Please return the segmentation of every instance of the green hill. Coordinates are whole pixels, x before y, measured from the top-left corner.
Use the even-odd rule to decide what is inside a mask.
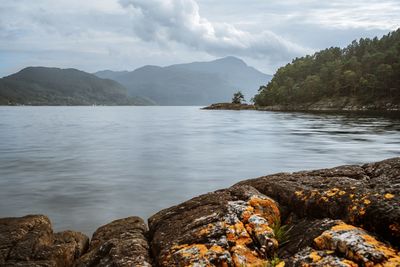
[[[88,73],[74,69],[66,69],[39,67],[28,67],[12,75],[0,79],[0,104],[3,105],[141,105],[150,104],[148,101],[138,97],[132,97],[128,96],[126,88],[114,81],[107,79],[102,79]]]
[[[289,64],[279,69],[269,83],[265,86],[260,87],[259,93],[254,98],[256,106],[282,106],[287,109],[399,109],[400,101],[400,29],[383,36],[380,40],[376,37],[372,39],[361,39],[353,42],[345,48],[332,47],[318,52],[313,55],[295,59]]]

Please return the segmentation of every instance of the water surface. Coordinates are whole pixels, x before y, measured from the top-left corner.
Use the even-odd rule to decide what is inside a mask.
[[[377,116],[345,115],[333,115],[247,111],[207,111],[194,107],[0,107],[0,217],[41,213],[50,216],[56,230],[73,229],[90,234],[99,226],[118,218],[135,215],[147,218],[159,210],[181,202],[199,194],[226,187],[246,178],[256,177],[277,172],[330,167],[343,164],[355,164],[379,160],[400,155],[400,119]]]

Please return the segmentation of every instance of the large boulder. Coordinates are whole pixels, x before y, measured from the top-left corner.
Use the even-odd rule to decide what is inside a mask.
[[[159,212],[149,219],[150,234],[152,250],[157,266],[266,266],[274,255],[278,247],[278,242],[275,237],[272,225],[280,220],[280,214],[278,205],[274,200],[261,194],[252,187],[242,186],[210,193],[194,198],[181,204]]]
[[[311,228],[307,228],[296,226],[297,230],[303,230],[303,238],[298,238],[301,236],[294,236],[292,246],[302,239],[302,241],[296,252],[292,256],[285,258],[286,266],[329,266],[346,267],[369,266],[380,266],[395,267],[400,266],[400,252],[386,243],[380,241],[374,236],[362,229],[345,223],[339,220],[323,219],[325,220],[316,220],[310,223]]]
[[[39,266],[64,267],[73,266],[75,260],[81,256],[87,249],[89,239],[84,234],[77,232],[67,231],[54,234],[52,228],[50,220],[46,216],[40,215],[28,215],[28,216],[17,218],[4,218],[0,219],[0,266],[15,266],[34,267]]]
[[[97,229],[93,235],[88,253],[82,256],[76,263],[76,267],[102,266],[129,267],[137,266],[144,267],[151,266],[151,259],[149,253],[149,247],[146,236],[147,231],[147,227],[142,219],[138,217],[129,217],[122,219],[116,220]]]
[[[400,157],[361,166],[354,165],[311,171],[305,171],[293,173],[283,173],[266,176],[241,182],[237,185],[247,185],[252,186],[262,193],[272,198],[279,203],[284,212],[283,217],[294,212],[299,218],[327,218],[343,220],[347,223],[361,227],[386,239],[396,246],[400,246]]]

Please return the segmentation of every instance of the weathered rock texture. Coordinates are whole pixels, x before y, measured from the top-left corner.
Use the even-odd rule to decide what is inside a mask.
[[[161,211],[149,219],[152,251],[158,266],[261,266],[268,263],[267,258],[273,256],[278,247],[278,242],[271,227],[274,222],[280,220],[280,215],[278,204],[273,200],[261,194],[252,187],[234,187],[229,189],[214,192],[195,198],[177,206]]]
[[[329,169],[292,173],[283,173],[240,182],[239,185],[249,185],[277,201],[287,213],[292,212],[303,218],[324,218],[341,219],[350,224],[358,226],[381,236],[396,245],[400,246],[400,157],[380,162],[358,166],[345,166]]]
[[[70,231],[53,234],[49,220],[43,216],[34,216],[0,219],[0,266],[74,266],[78,267],[101,266],[236,266],[323,266],[400,267],[400,171],[400,157],[380,162],[358,166],[342,166],[337,168],[270,175],[241,182],[230,188],[202,195],[176,206],[161,211],[149,218],[149,231],[141,218],[131,217],[115,221],[99,228],[94,234],[87,253],[88,240],[84,235]]]
[[[77,267],[102,266],[130,267],[133,266],[151,266],[151,262],[149,254],[149,248],[146,236],[147,227],[141,218],[137,217],[128,217],[128,218],[117,220],[101,227],[94,232],[90,245],[89,252],[79,259],[76,264]]]
[[[49,220],[46,216],[40,215],[31,215],[20,218],[6,218],[0,219],[0,266],[22,266],[26,267],[47,266],[58,266],[62,267],[73,266],[74,262],[78,258],[87,250],[88,244],[88,237],[81,233],[69,231],[62,232],[54,234]]]
[[[332,223],[334,225],[328,228],[318,236],[310,235],[313,239],[309,246],[299,250],[296,254],[286,260],[287,266],[378,266],[400,266],[400,256],[398,251],[386,244],[377,240],[377,239],[362,229],[346,224],[341,221],[334,221],[327,219],[320,225],[327,226]]]

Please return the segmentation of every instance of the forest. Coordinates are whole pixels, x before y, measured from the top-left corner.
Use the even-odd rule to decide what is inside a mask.
[[[354,41],[345,48],[332,47],[301,58],[296,58],[290,63],[278,69],[271,81],[265,86],[261,86],[258,93],[254,98],[255,104],[259,106],[310,104],[323,100],[332,100],[342,98],[350,98],[360,105],[366,105],[378,102],[383,103],[400,104],[400,28],[380,38],[363,38]]]

